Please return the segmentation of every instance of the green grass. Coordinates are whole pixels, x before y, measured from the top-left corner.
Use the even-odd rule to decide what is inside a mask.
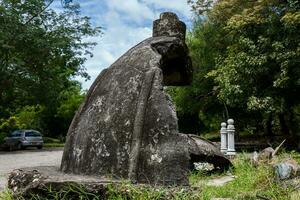
[[[44,147],[64,147],[64,143],[59,140],[59,139],[47,137],[43,137],[44,143]]]
[[[187,199],[198,199],[195,194],[190,192],[185,189],[176,187],[171,189],[169,188],[153,188],[149,186],[138,186],[134,185],[125,182],[117,185],[115,184],[108,185],[105,190],[101,189],[97,192],[92,193],[86,190],[83,186],[76,184],[71,184],[62,188],[62,189],[58,191],[51,188],[46,188],[42,194],[32,195],[18,198],[18,200],[25,200],[29,199],[36,200],[49,200],[47,199],[56,200],[82,199],[101,200],[105,199],[112,200],[127,200],[131,199],[142,200],[153,200],[172,199],[176,200]],[[12,193],[7,190],[0,194],[0,200],[13,200]]]
[[[10,190],[7,189],[1,192],[0,193],[0,200],[14,200],[13,196]]]
[[[44,145],[42,146],[47,147],[64,147],[65,144],[63,143],[44,143]]]
[[[61,141],[59,139],[47,137],[43,137],[44,142],[47,143],[61,143]]]
[[[170,188],[162,187],[141,186],[131,185],[133,184],[124,183],[126,184],[116,185],[111,185],[108,187],[107,198],[110,200],[123,200],[127,199],[146,200],[158,200],[167,199],[165,200],[172,199],[176,200],[187,199],[199,199],[199,198],[198,194],[192,192],[189,188],[177,187]]]
[[[118,185],[114,184],[108,186],[106,191],[95,195],[86,191],[84,187],[76,185],[71,185],[59,191],[56,191],[50,188],[45,191],[45,196],[37,196],[31,198],[33,199],[58,199],[94,199],[127,200],[131,199],[142,200],[147,200],[176,199],[174,200],[185,199],[210,200],[213,198],[228,198],[246,200],[258,199],[257,196],[261,196],[267,199],[277,200],[300,199],[300,191],[292,191],[293,188],[283,187],[278,183],[275,180],[272,167],[272,164],[265,163],[255,167],[250,164],[247,154],[240,154],[233,160],[234,168],[231,172],[236,178],[223,186],[209,186],[205,183],[209,180],[226,175],[223,173],[208,174],[202,173],[194,173],[189,176],[191,188],[170,187],[170,188],[142,186],[133,185],[127,182]],[[277,162],[290,156],[300,162],[300,154],[293,152],[283,152],[274,160]],[[0,200],[4,195],[8,200],[12,199],[9,190],[4,193],[0,194]]]
[[[262,164],[257,167],[252,166],[247,158],[246,154],[240,154],[237,158],[233,160],[234,167],[233,173],[236,178],[233,181],[228,183],[223,186],[209,186],[205,185],[205,181],[209,179],[215,178],[223,174],[216,174],[209,176],[201,174],[192,174],[190,177],[190,181],[191,185],[201,188],[200,195],[200,199],[206,200],[210,200],[212,198],[222,198],[245,199],[257,199],[256,196],[257,195],[263,196],[269,199],[276,200],[284,200],[289,199],[288,193],[292,190],[289,188],[283,188],[275,181],[271,165],[266,164]]]

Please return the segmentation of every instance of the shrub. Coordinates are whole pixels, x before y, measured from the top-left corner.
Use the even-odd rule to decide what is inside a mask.
[[[9,118],[5,119],[0,119],[0,131],[5,136],[9,133],[15,130],[20,129],[31,129],[42,130],[42,125],[41,121],[42,113],[44,109],[44,107],[40,105],[34,105],[32,106],[25,106],[20,109],[14,114],[12,114]]]
[[[4,138],[7,137],[7,133],[3,132],[0,132],[0,143],[1,145],[4,141]]]

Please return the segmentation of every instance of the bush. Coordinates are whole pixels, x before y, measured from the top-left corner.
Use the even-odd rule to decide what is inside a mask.
[[[25,129],[29,129],[42,130],[42,119],[41,121],[42,114],[44,110],[44,107],[40,105],[34,105],[32,106],[25,106],[19,110],[18,111],[16,115],[20,128]]]
[[[48,137],[43,137],[44,143],[61,143],[59,139],[52,138]]]
[[[6,135],[15,130],[20,129],[31,129],[42,130],[42,125],[41,121],[42,113],[44,109],[44,107],[40,105],[36,105],[32,106],[25,106],[20,109],[14,114],[13,114],[7,119],[0,119],[0,132],[2,133],[6,133],[3,135]]]
[[[232,181],[222,186],[211,186],[206,184],[208,180],[224,176],[226,174],[213,174],[209,176],[207,174],[199,173],[193,174],[190,176],[190,180],[191,186],[201,188],[200,195],[201,196],[200,200],[209,200],[215,198],[225,198],[242,199],[240,200],[249,199],[257,199],[257,196],[262,196],[267,198],[265,199],[284,200],[289,199],[289,195],[292,189],[288,187],[282,187],[279,182],[276,182],[274,177],[272,165],[270,165],[267,163],[262,163],[256,167],[252,165],[247,154],[238,154],[233,161],[234,169],[232,169],[232,173],[236,178]]]
[[[1,119],[0,122],[0,132],[8,133],[12,131],[13,130],[18,129],[20,128],[20,124],[17,117],[13,116],[12,116],[7,119]]]
[[[0,132],[0,144],[3,144],[5,136],[6,138],[8,134],[4,132]]]

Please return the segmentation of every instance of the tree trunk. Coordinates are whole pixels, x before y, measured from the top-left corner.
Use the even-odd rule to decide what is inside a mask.
[[[280,124],[281,131],[283,135],[288,136],[290,135],[290,131],[288,127],[285,119],[285,115],[282,113],[281,113],[278,115]]]
[[[298,124],[295,120],[295,115],[293,110],[291,110],[289,116],[288,125],[290,128],[290,132],[292,135],[296,135],[297,131],[297,126]]]
[[[274,134],[272,128],[272,123],[273,117],[271,113],[268,117],[266,124],[266,128],[267,134],[268,136],[272,136],[273,138]]]

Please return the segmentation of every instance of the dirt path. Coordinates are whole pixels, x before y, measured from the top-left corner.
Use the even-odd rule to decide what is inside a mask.
[[[1,190],[6,187],[8,173],[15,169],[27,167],[44,166],[56,166],[60,165],[63,149],[61,148],[48,148],[50,149],[36,150],[34,149],[28,150],[9,152],[0,152],[0,190]]]

